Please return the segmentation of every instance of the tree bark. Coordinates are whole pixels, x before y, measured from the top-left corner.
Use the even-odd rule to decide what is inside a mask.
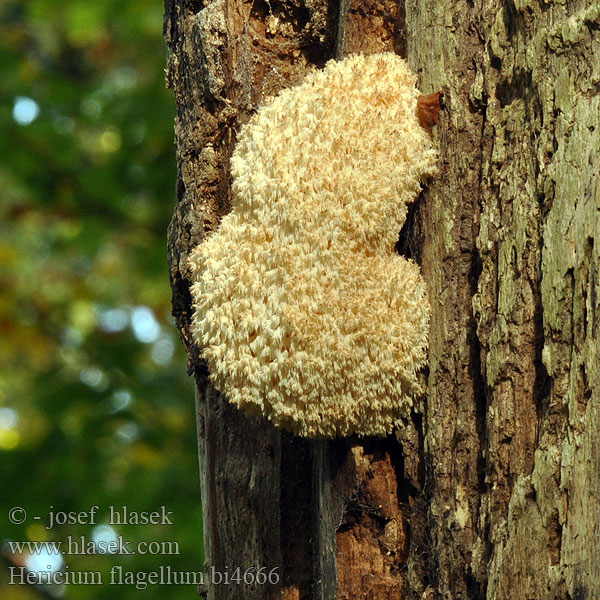
[[[205,591],[210,600],[246,598],[323,599],[445,598],[600,599],[600,395],[598,389],[600,297],[600,6],[597,1],[531,0],[343,0],[341,4],[324,0],[166,0],[165,33],[170,50],[167,79],[176,96],[177,204],[168,238],[174,312],[198,387],[198,423],[205,533],[205,561],[219,573],[253,567],[278,568],[281,585],[209,585]],[[187,256],[217,225],[230,206],[229,160],[237,131],[265,97],[301,80],[308,69],[356,51],[393,51],[407,58],[424,94],[443,89],[446,105],[433,135],[440,150],[440,171],[421,196],[400,236],[398,250],[420,262],[432,304],[428,388],[423,408],[387,439],[303,440],[244,416],[213,390],[189,332],[191,309]]]

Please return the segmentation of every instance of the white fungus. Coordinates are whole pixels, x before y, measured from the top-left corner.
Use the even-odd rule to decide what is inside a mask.
[[[356,55],[309,73],[300,85],[287,89],[265,103],[239,133],[231,164],[233,201],[231,213],[224,217],[218,229],[192,252],[194,315],[191,331],[209,367],[214,386],[234,404],[252,414],[259,414],[301,436],[386,435],[400,418],[410,413],[414,398],[422,392],[416,374],[426,363],[429,306],[424,282],[417,264],[396,254],[395,247],[409,204],[417,198],[423,177],[433,172],[436,155],[427,132],[419,124],[416,113],[418,90],[405,61],[390,53],[367,56]]]

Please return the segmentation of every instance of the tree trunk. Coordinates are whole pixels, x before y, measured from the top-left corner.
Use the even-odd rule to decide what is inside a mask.
[[[600,397],[598,380],[600,315],[600,5],[597,1],[531,0],[356,0],[337,3],[320,0],[166,0],[165,34],[171,53],[166,77],[177,99],[176,140],[179,174],[176,208],[168,241],[175,314],[196,380],[206,563],[220,573],[263,567],[280,575],[280,585],[208,584],[208,599],[380,599],[395,598],[600,599]],[[266,97],[301,80],[307,69],[356,51],[391,51],[406,56],[424,94],[443,89],[447,105],[433,134],[440,151],[440,171],[421,196],[400,238],[399,251],[421,263],[432,305],[427,398],[423,409],[388,439],[304,440],[244,416],[212,389],[188,330],[191,313],[187,255],[217,225],[230,206],[229,160],[237,129]]]

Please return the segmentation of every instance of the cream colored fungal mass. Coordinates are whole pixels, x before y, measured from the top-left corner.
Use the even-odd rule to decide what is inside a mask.
[[[417,265],[394,252],[409,204],[417,198],[422,178],[434,170],[435,155],[428,133],[419,126],[416,114],[417,91],[414,77],[403,60],[391,53],[366,56],[356,55],[309,73],[302,83],[267,101],[240,131],[231,162],[233,204],[217,230],[191,254],[194,308],[193,335],[207,362],[214,386],[238,407],[303,436],[386,435],[401,416],[409,414],[415,398],[421,393],[416,372],[426,364],[429,306],[424,282]]]

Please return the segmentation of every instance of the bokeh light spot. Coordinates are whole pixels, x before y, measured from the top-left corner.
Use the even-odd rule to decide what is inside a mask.
[[[104,373],[98,367],[88,367],[80,371],[80,380],[85,384],[99,391],[104,391],[108,386],[108,379]]]
[[[167,336],[164,336],[155,342],[152,348],[151,355],[153,360],[156,364],[164,366],[169,364],[173,356],[174,350],[174,344],[171,338]]]
[[[120,426],[117,430],[115,434],[117,438],[126,443],[130,443],[136,440],[139,436],[139,427],[136,423],[132,422],[128,422]]]
[[[125,389],[121,389],[114,392],[112,396],[112,413],[118,412],[128,407],[131,402],[132,398],[130,391]]]
[[[97,525],[92,531],[92,540],[97,547],[97,552],[100,554],[112,554],[116,552],[116,545],[118,542],[118,537],[116,532],[110,525]]]
[[[13,116],[14,120],[20,125],[28,125],[34,121],[39,116],[40,110],[39,105],[32,99],[28,97],[19,96],[14,99]]]
[[[17,411],[8,407],[0,408],[0,430],[10,429],[14,428],[17,424],[19,419]]]
[[[33,523],[26,529],[26,533],[29,540],[34,541],[42,542],[47,541],[49,536],[48,531],[44,526],[38,523]]]
[[[19,444],[21,437],[19,433],[14,429],[5,429],[0,431],[0,449],[9,451],[15,449]]]
[[[114,333],[119,332],[126,328],[129,322],[129,316],[126,310],[117,307],[116,309],[98,310],[98,325],[100,329],[108,333]]]
[[[121,135],[119,131],[115,128],[109,128],[101,134],[99,142],[101,150],[106,153],[112,153],[116,152],[120,149],[121,145]]]
[[[134,334],[138,340],[144,343],[153,343],[159,338],[161,331],[160,326],[156,319],[152,310],[146,306],[139,306],[132,309],[131,323]]]
[[[38,554],[32,554],[28,556],[25,562],[25,565],[28,570],[33,573],[54,573],[60,570],[64,563],[61,554],[52,554],[47,548],[43,547],[39,549]]]

